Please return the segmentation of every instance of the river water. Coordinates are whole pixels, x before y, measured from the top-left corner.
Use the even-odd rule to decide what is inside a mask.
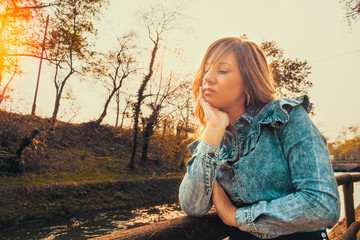
[[[39,239],[50,240],[55,239],[59,240],[78,239],[86,239],[140,226],[178,217],[187,215],[180,209],[179,204],[167,204],[148,208],[138,209],[132,211],[116,210],[96,212],[79,215],[75,217],[66,217],[55,219],[51,221],[36,220],[4,228],[0,228],[0,240],[11,239],[17,239],[21,240],[32,239]],[[354,205],[356,206],[360,205],[360,182],[354,183]],[[342,187],[340,185],[339,189],[341,204],[341,220],[344,216],[344,211]],[[344,173],[337,173],[334,175],[340,175]]]
[[[166,204],[164,205],[130,211],[118,210],[104,211],[79,215],[75,217],[66,217],[60,218],[50,221],[46,221],[40,220],[27,222],[20,225],[3,228],[0,228],[0,239],[17,239],[21,240],[30,239],[39,239],[50,240],[55,239],[59,240],[80,239],[86,239],[120,231],[144,225],[178,217],[180,216],[184,216],[185,214],[177,204]]]

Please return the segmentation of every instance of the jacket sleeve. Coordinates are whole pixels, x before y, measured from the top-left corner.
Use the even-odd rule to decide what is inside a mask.
[[[289,120],[278,129],[278,135],[283,147],[283,152],[288,162],[291,176],[291,180],[295,190],[293,193],[286,196],[268,201],[260,201],[250,206],[237,209],[235,217],[238,226],[241,230],[250,232],[259,237],[266,238],[302,231],[313,229],[318,229],[332,226],[338,221],[340,212],[338,191],[336,182],[330,161],[325,139],[312,122],[303,107],[297,105],[289,112]]]
[[[183,210],[190,216],[199,217],[205,215],[209,211],[213,204],[211,198],[212,192],[212,188],[215,178],[215,171],[217,168],[219,160],[219,156],[220,146],[215,147],[208,144],[201,140],[197,140],[188,146],[192,157],[187,163],[187,172],[180,186],[179,193],[179,203]]]

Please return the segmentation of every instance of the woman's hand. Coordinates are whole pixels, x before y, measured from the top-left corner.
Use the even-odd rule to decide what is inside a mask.
[[[211,127],[220,128],[224,130],[228,126],[229,122],[229,118],[227,114],[227,113],[224,112],[215,107],[214,107],[204,99],[203,95],[203,91],[201,87],[200,86],[199,93],[199,102],[202,107],[203,108],[207,123],[207,127]]]
[[[228,114],[224,112],[219,109],[214,107],[210,104],[206,102],[203,96],[202,88],[200,86],[199,93],[199,102],[203,108],[207,124],[204,134],[203,141],[211,145],[216,146],[220,145],[222,138],[224,134],[225,130],[229,123],[229,119]]]
[[[233,205],[223,189],[215,179],[215,181],[213,187],[213,191],[212,200],[215,206],[217,212],[221,220],[227,225],[237,227],[235,216],[236,210],[237,208]]]

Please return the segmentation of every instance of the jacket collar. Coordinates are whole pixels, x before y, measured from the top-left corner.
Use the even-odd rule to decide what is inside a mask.
[[[280,123],[285,123],[289,121],[289,111],[294,107],[301,105],[306,111],[308,114],[311,110],[312,104],[310,103],[307,94],[299,97],[293,98],[282,98],[274,100],[265,105],[255,116],[250,116],[252,115],[248,113],[244,113],[239,119],[236,120],[237,123],[244,121],[240,119],[244,119],[251,125],[253,125],[249,133],[260,133],[260,125],[269,125],[273,127],[278,127]]]

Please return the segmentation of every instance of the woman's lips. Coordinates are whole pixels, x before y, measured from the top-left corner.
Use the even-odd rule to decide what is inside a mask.
[[[215,91],[211,88],[204,88],[203,92],[204,90],[204,95],[215,93]]]

